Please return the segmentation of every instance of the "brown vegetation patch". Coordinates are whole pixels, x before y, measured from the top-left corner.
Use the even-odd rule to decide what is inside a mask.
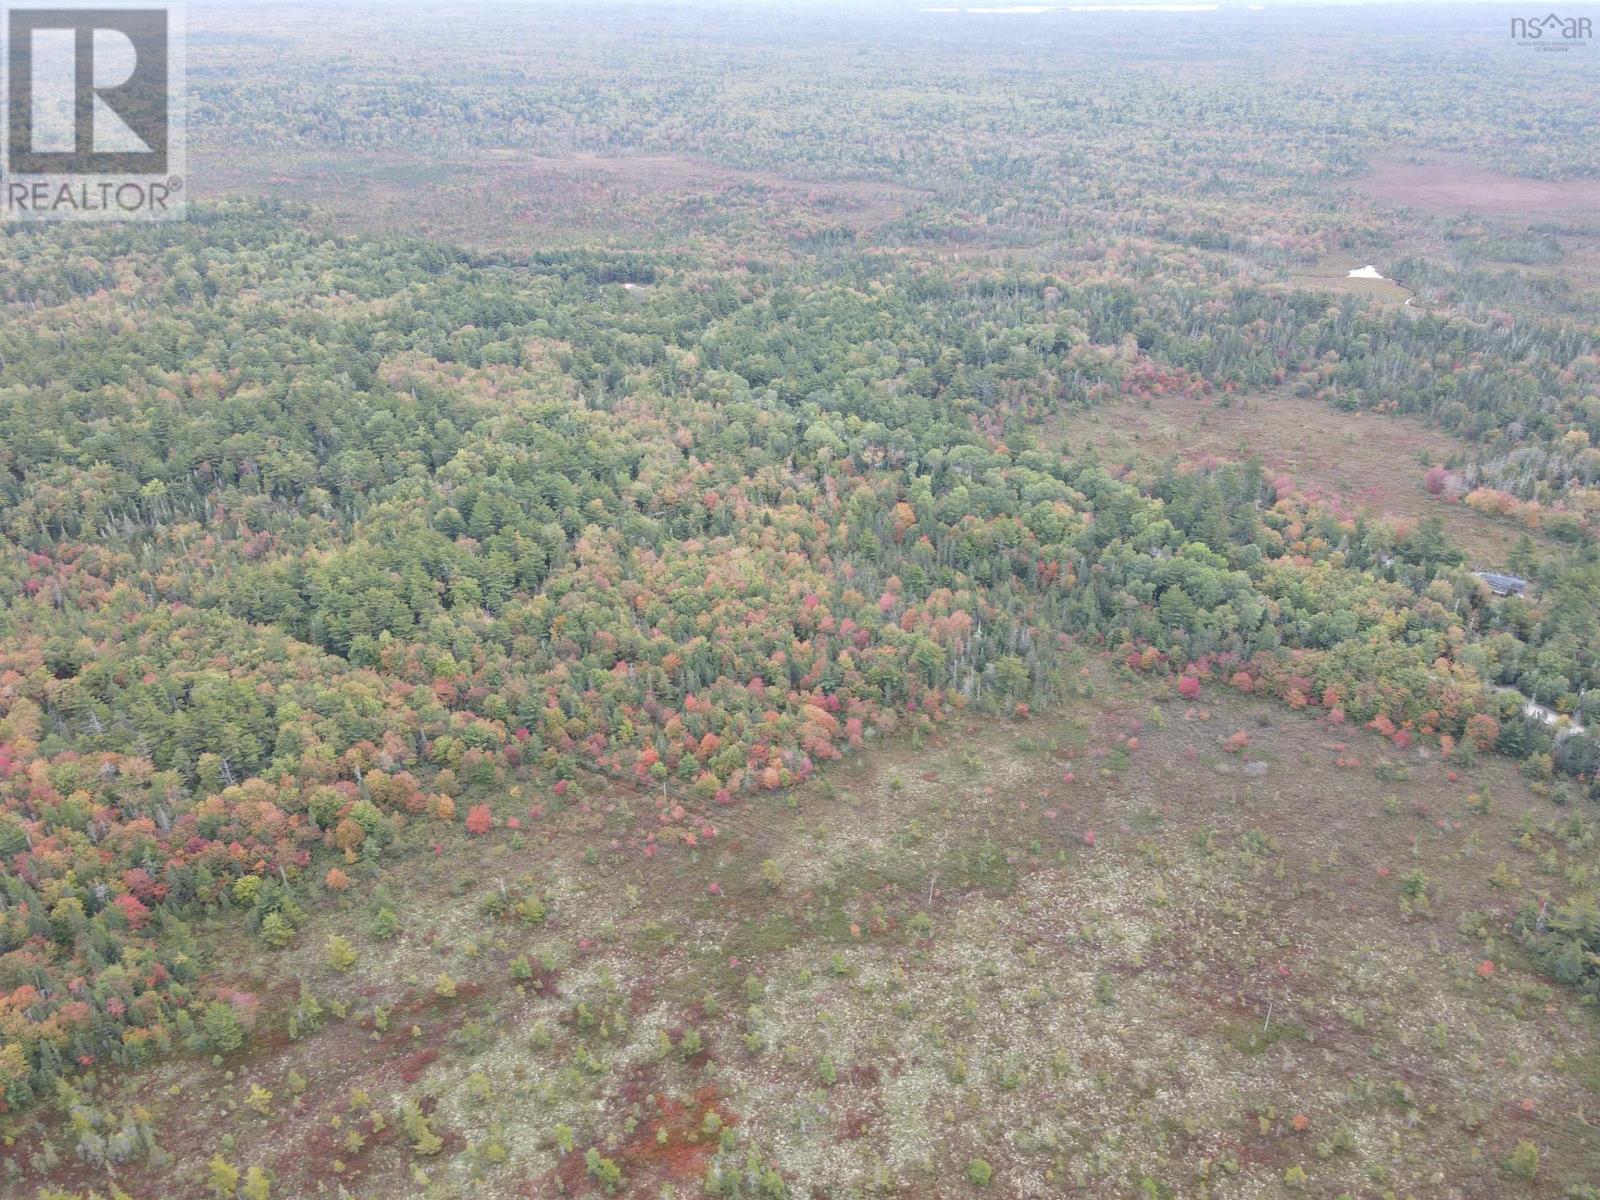
[[[1296,488],[1349,516],[1368,515],[1417,522],[1435,514],[1443,519],[1448,534],[1476,564],[1500,564],[1526,530],[1514,521],[1498,519],[1430,494],[1424,488],[1424,452],[1437,464],[1466,444],[1413,418],[1362,411],[1345,412],[1319,400],[1278,392],[1234,399],[1227,407],[1178,395],[1159,395],[1147,401],[1119,400],[1062,419],[1066,443],[1075,449],[1087,442],[1108,462],[1153,466],[1172,459],[1193,464],[1258,456],[1269,473],[1290,475]]]
[[[1373,163],[1373,172],[1358,185],[1363,191],[1379,198],[1435,212],[1469,212],[1529,218],[1565,215],[1593,217],[1600,214],[1600,180],[1543,180],[1510,175],[1449,160],[1422,163],[1383,157]]]
[[[136,1077],[175,1168],[122,1172],[136,1196],[202,1197],[204,1166],[222,1131],[237,1138],[233,1161],[268,1165],[277,1195],[334,1197],[340,1187],[405,1191],[419,1168],[437,1183],[466,1179],[494,1121],[504,1124],[509,1161],[484,1168],[483,1195],[600,1195],[584,1156],[591,1147],[622,1170],[622,1196],[693,1191],[716,1155],[722,1131],[783,1171],[793,1194],[849,1195],[883,1172],[890,1195],[964,1196],[973,1159],[993,1165],[992,1195],[1127,1195],[1125,1176],[1094,1149],[1114,1141],[1177,1195],[1218,1171],[1238,1176],[1240,1195],[1275,1195],[1286,1172],[1303,1167],[1330,1196],[1375,1170],[1419,1196],[1441,1168],[1457,1197],[1553,1197],[1597,1146],[1580,1116],[1586,1086],[1576,1067],[1594,1057],[1594,1021],[1569,994],[1534,977],[1503,929],[1528,891],[1494,883],[1499,861],[1525,880],[1572,867],[1576,852],[1545,832],[1517,834],[1524,811],[1542,825],[1562,814],[1500,760],[1459,771],[1425,747],[1404,748],[1207,683],[1194,702],[1180,702],[1172,678],[1135,678],[1085,655],[1084,694],[1059,713],[1017,722],[956,716],[919,747],[892,741],[794,792],[795,805],[757,803],[725,811],[720,837],[744,842],[743,871],[721,853],[585,857],[584,848],[627,820],[621,803],[598,831],[583,810],[637,794],[594,791],[547,817],[549,841],[495,835],[466,860],[421,853],[408,860],[407,929],[425,913],[451,932],[446,964],[423,936],[388,944],[405,957],[380,964],[371,942],[351,975],[309,969],[319,995],[394,999],[390,1033],[376,1042],[359,1010],[295,1042],[259,1044],[223,1067],[181,1060]],[[553,899],[548,922],[534,926],[470,915],[496,876],[537,866]],[[505,955],[554,946],[570,1002],[511,988]],[[1546,1155],[1539,1179],[1508,1194],[1499,1164],[1521,1138]],[[416,1099],[444,1146],[419,1156],[394,1114],[401,1096]],[[561,1016],[582,1000],[603,1020],[627,1012],[627,1032],[579,1028]],[[493,1047],[472,1050],[453,1034],[470,1014],[502,1029]],[[461,979],[451,1000],[407,981],[443,967]],[[651,1054],[658,1032],[678,1047],[691,1027],[706,1039],[700,1053]],[[268,1118],[239,1104],[254,1081],[278,1094]],[[494,1083],[491,1099],[462,1104],[463,1080],[480,1070]],[[350,1105],[360,1087],[389,1121],[381,1131]],[[1426,905],[1405,901],[1404,877],[1424,870]],[[558,1153],[544,1126],[568,1120],[575,1142]],[[291,1101],[283,1083],[292,1066],[307,1078],[306,1094]],[[1248,763],[1217,748],[1248,730]],[[370,1136],[354,1151],[342,1139],[357,1123]],[[665,954],[645,935],[678,934]],[[542,1021],[556,1034],[541,1045],[530,1034]],[[1342,1129],[1330,1158],[1315,1148]]]
[[[306,155],[267,163],[200,150],[205,176],[217,193],[302,200],[327,211],[347,230],[404,232],[480,248],[520,251],[574,242],[628,246],[712,237],[780,244],[833,234],[852,235],[881,227],[909,210],[921,194],[903,185],[867,180],[808,180],[767,172],[744,170],[674,155],[540,157],[519,151],[487,151],[469,158],[441,160],[392,153],[355,160],[339,155]]]
[[[1391,278],[1374,279],[1350,276],[1350,271],[1365,265],[1346,259],[1320,263],[1304,272],[1290,272],[1288,282],[1293,287],[1368,297],[1403,305],[1412,298],[1413,292],[1403,284]]]

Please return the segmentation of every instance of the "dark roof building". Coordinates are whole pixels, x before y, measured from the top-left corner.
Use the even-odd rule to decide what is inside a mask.
[[[1503,596],[1525,596],[1529,581],[1514,575],[1478,571],[1473,572],[1474,576],[1484,581],[1495,594]]]

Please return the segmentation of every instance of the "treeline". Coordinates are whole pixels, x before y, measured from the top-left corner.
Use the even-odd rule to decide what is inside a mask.
[[[1336,518],[1250,464],[1125,476],[1051,445],[1046,418],[1130,389],[1179,389],[1206,403],[1255,380],[1383,355],[1360,339],[1403,335],[1360,308],[1242,288],[1208,301],[1184,287],[990,271],[932,277],[914,268],[702,274],[661,262],[645,299],[618,285],[650,264],[558,257],[525,264],[400,241],[337,240],[273,209],[234,206],[187,227],[38,236],[7,243],[8,319],[0,333],[0,550],[0,1096],[18,1106],[85,1061],[137,1062],[174,1047],[227,1049],[257,1017],[254,999],[200,985],[187,921],[230,910],[270,946],[292,941],[308,893],[329,863],[373,861],[409,822],[446,820],[519,782],[557,804],[568,780],[589,769],[675,788],[691,824],[750,794],[783,787],[894,729],[925,727],[964,707],[1016,716],[1063,694],[1068,639],[1103,647],[1137,669],[1260,692],[1375,728],[1401,745],[1432,737],[1462,757],[1499,748],[1525,755],[1532,771],[1593,777],[1593,740],[1533,729],[1491,684],[1512,681],[1570,709],[1596,678],[1592,559],[1550,564],[1531,604],[1493,602],[1434,522],[1409,532]],[[1418,321],[1403,336],[1471,341],[1477,335]],[[1532,371],[1576,347],[1556,345],[1517,369]],[[1484,336],[1498,372],[1510,349]]]

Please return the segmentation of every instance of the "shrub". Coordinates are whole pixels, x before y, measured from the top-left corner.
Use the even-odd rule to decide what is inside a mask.
[[[247,1171],[240,1192],[241,1200],[270,1200],[270,1183],[265,1173],[257,1166],[252,1166]]]
[[[784,874],[780,864],[774,859],[769,858],[762,862],[760,868],[760,875],[763,882],[769,890],[775,892],[782,888],[784,881]]]
[[[213,1155],[209,1163],[209,1176],[208,1187],[217,1200],[233,1200],[239,1183],[239,1171],[222,1157],[221,1153]]]
[[[246,1034],[230,1004],[218,1000],[207,1005],[201,1018],[201,1027],[207,1042],[214,1051],[221,1053],[228,1053],[238,1049],[244,1044]]]
[[[689,1027],[683,1034],[676,1048],[679,1057],[686,1060],[700,1053],[703,1049],[703,1040],[696,1029]]]
[[[291,1039],[296,1040],[305,1033],[312,1032],[321,1025],[324,1015],[324,1009],[306,982],[302,978],[297,1003],[289,1018],[289,1032]]]
[[[614,1194],[620,1189],[623,1179],[621,1169],[612,1159],[602,1156],[598,1149],[592,1147],[585,1153],[585,1163],[588,1174],[592,1177],[610,1194]]]
[[[1532,942],[1535,955],[1542,969],[1561,982],[1577,987],[1592,996],[1600,996],[1600,905],[1593,894],[1581,891],[1566,902],[1552,906],[1546,914],[1542,933],[1537,914],[1530,907],[1519,916],[1517,927],[1524,937]]]
[[[993,1175],[993,1170],[990,1164],[981,1159],[975,1159],[968,1165],[967,1176],[970,1182],[979,1187],[987,1187],[991,1180]]]
[[[1096,974],[1094,985],[1095,995],[1097,1002],[1104,1006],[1113,1006],[1116,1001],[1114,979],[1104,971]]]
[[[1539,1166],[1539,1150],[1535,1144],[1527,1140],[1520,1140],[1504,1164],[1507,1173],[1517,1178],[1531,1180],[1536,1177]]]
[[[260,935],[267,944],[275,948],[283,948],[292,942],[295,932],[293,925],[279,911],[269,912],[263,919],[260,928]]]
[[[358,953],[346,938],[340,935],[333,935],[328,938],[325,949],[325,956],[328,964],[341,973],[349,971],[358,959]]]
[[[432,1130],[427,1118],[415,1103],[408,1100],[402,1105],[401,1114],[402,1127],[413,1142],[413,1148],[417,1154],[426,1156],[438,1153],[443,1147],[443,1141]]]
[[[530,895],[517,904],[516,911],[519,918],[524,924],[535,925],[544,921],[546,917],[546,909],[544,903],[538,896]]]

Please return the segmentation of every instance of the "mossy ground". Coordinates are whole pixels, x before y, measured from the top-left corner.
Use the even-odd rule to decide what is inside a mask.
[[[1063,712],[1016,722],[956,715],[925,741],[882,744],[797,790],[727,807],[713,834],[641,858],[626,835],[657,814],[652,796],[591,785],[520,830],[408,847],[383,867],[400,932],[387,940],[371,935],[371,880],[331,896],[284,951],[236,946],[254,981],[217,965],[218,977],[262,995],[267,1013],[246,1049],[220,1065],[190,1058],[103,1083],[91,1093],[101,1107],[145,1106],[169,1162],[118,1173],[136,1198],[204,1196],[210,1156],[267,1169],[275,1196],[545,1196],[602,1193],[585,1151],[615,1164],[626,1196],[698,1195],[712,1166],[755,1155],[783,1175],[791,1196],[1556,1197],[1600,1177],[1600,1019],[1573,994],[1537,976],[1504,931],[1519,906],[1594,855],[1573,837],[1572,810],[1498,760],[1459,774],[1436,757],[1212,687],[1188,705],[1163,681],[1135,680],[1093,662]],[[41,1180],[96,1183],[57,1117],[41,1113],[13,1130],[7,1193],[28,1196]],[[324,1010],[291,1040],[283,1016],[303,988]],[[359,952],[348,972],[329,966],[323,946],[337,932]],[[438,1147],[404,1128],[399,1105],[412,1099]],[[1523,1141],[1539,1149],[1532,1179],[1507,1168]],[[1242,729],[1250,745],[1232,755],[1220,743]],[[970,1166],[993,1167],[982,1190]],[[251,1107],[252,1084],[273,1098]]]

